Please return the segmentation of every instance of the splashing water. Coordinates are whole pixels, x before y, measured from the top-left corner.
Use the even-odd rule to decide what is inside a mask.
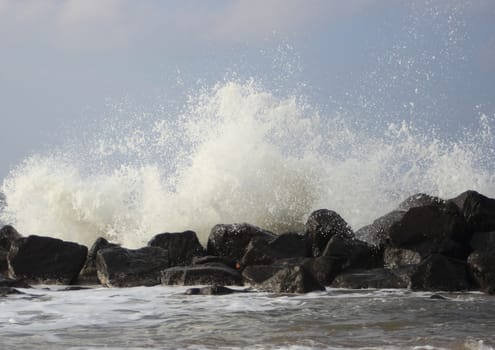
[[[306,217],[312,210],[324,207],[338,211],[354,228],[358,228],[395,207],[406,196],[421,191],[444,197],[451,197],[467,189],[474,189],[491,196],[495,196],[494,136],[490,127],[494,120],[483,115],[477,132],[465,133],[462,140],[449,142],[436,137],[433,132],[423,133],[407,123],[387,125],[384,129],[372,131],[348,124],[338,116],[322,116],[296,96],[279,98],[252,81],[243,83],[228,82],[202,92],[195,98],[191,98],[185,111],[177,118],[140,116],[136,125],[110,125],[97,137],[81,147],[66,147],[50,153],[34,155],[21,163],[4,181],[2,189],[7,199],[7,206],[1,214],[1,220],[15,225],[20,232],[44,234],[89,244],[98,236],[104,236],[130,247],[142,246],[154,233],[195,229],[204,243],[212,226],[218,223],[249,222],[277,232],[301,229]]]

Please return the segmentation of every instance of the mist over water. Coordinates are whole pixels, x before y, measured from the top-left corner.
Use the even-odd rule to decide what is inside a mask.
[[[317,208],[329,208],[337,211],[356,229],[393,209],[402,200],[415,192],[425,192],[447,198],[470,188],[495,197],[495,187],[493,118],[482,115],[475,130],[467,131],[458,140],[446,140],[436,136],[434,131],[419,130],[409,123],[388,123],[374,129],[353,123],[338,115],[320,115],[316,108],[305,103],[304,96],[277,96],[254,80],[244,82],[228,81],[198,92],[178,116],[168,116],[164,113],[127,115],[125,122],[110,118],[99,126],[101,131],[88,136],[84,142],[74,143],[47,153],[34,155],[17,166],[4,181],[2,188],[8,204],[1,215],[2,221],[14,224],[20,232],[50,235],[90,244],[97,236],[104,236],[130,247],[137,247],[147,242],[156,233],[195,229],[204,243],[212,226],[218,223],[249,222],[276,232],[301,229],[308,214]]]

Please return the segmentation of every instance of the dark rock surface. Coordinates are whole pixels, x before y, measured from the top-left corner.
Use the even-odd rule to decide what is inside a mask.
[[[374,244],[374,245],[383,246],[388,245],[390,242],[389,234],[390,228],[402,219],[407,211],[400,210],[396,210],[389,213],[377,219],[371,224],[363,227],[356,231],[356,236]]]
[[[436,291],[440,290],[445,291],[460,291],[470,289],[471,285],[469,281],[469,277],[467,271],[467,265],[464,261],[448,257],[438,254],[433,254],[422,261],[416,268],[411,277],[411,287],[413,290],[430,291]]]
[[[5,275],[0,274],[0,287],[4,287],[21,288],[31,288],[28,284],[21,280],[13,279],[3,276]]]
[[[322,256],[331,257],[340,261],[342,269],[369,269],[383,267],[383,251],[379,248],[354,238],[349,238],[338,235],[334,235],[329,241],[322,254]]]
[[[22,237],[15,229],[15,228],[9,225],[5,225],[0,230],[0,273],[4,274],[8,274],[8,262],[7,258],[12,242]]]
[[[18,294],[24,294],[24,293],[14,288],[10,287],[1,287],[0,285],[0,297],[6,297],[7,295]]]
[[[207,246],[207,254],[216,256],[227,257],[240,262],[245,253],[246,249],[252,238],[256,237],[268,240],[276,238],[276,235],[270,232],[253,225],[245,223],[239,224],[220,224],[213,227],[209,236]]]
[[[470,247],[474,250],[483,250],[488,249],[492,247],[495,247],[495,231],[490,231],[492,232],[475,232],[472,237],[470,243]]]
[[[185,265],[191,264],[194,257],[200,257],[205,255],[205,251],[201,244],[200,244],[196,234],[194,231],[183,231],[185,232],[171,233],[162,233],[155,236],[149,241],[148,246],[155,247],[159,247],[168,250],[169,254],[170,266]]]
[[[17,278],[24,279],[29,282],[34,283],[45,283],[70,284],[75,281],[85,261],[87,254],[87,247],[72,242],[68,242],[49,237],[44,237],[32,235],[28,237],[15,240],[12,244],[8,255],[9,267],[9,276]]]
[[[226,295],[235,293],[244,292],[245,291],[240,291],[229,288],[223,286],[219,286],[215,285],[216,286],[208,286],[200,288],[191,288],[186,290],[185,294],[188,295]]]
[[[101,284],[108,287],[152,286],[160,283],[160,279],[161,271],[165,269],[169,266],[168,253],[166,250],[156,247],[145,247],[134,250],[127,249],[120,247],[111,247],[99,250],[96,255],[96,265],[98,278]]]
[[[306,293],[316,291],[324,291],[325,289],[315,278],[309,271],[302,266],[285,266],[277,271],[277,272],[267,279],[259,283],[252,284],[254,287],[261,290],[278,293]]]
[[[177,266],[166,269],[161,272],[161,283],[164,285],[242,285],[242,278],[239,271],[228,267],[214,266],[198,266],[187,267]]]
[[[422,193],[418,193],[410,196],[398,205],[397,209],[400,210],[406,211],[412,208],[417,207],[436,205],[441,205],[445,204],[445,200],[441,199],[441,198]]]
[[[418,265],[421,261],[421,256],[419,253],[412,250],[399,248],[385,247],[383,255],[384,263],[385,268],[396,268],[405,266]]]
[[[374,288],[379,289],[383,288],[387,289],[402,288],[408,288],[409,281],[401,276],[401,274],[394,273],[393,270],[382,268],[376,268],[378,269],[362,270],[351,270],[341,274],[334,279],[331,285],[333,287],[339,288],[360,289]]]
[[[202,265],[207,266],[213,266],[228,267],[234,269],[238,269],[239,267],[239,263],[234,260],[222,257],[216,256],[211,256],[207,255],[209,256],[197,257],[193,258],[192,263],[193,266],[198,266]]]
[[[84,265],[78,276],[78,284],[100,284],[99,280],[97,276],[96,262],[96,258],[98,251],[102,249],[114,247],[118,247],[118,244],[109,243],[104,237],[99,237],[92,246],[89,251]]]
[[[354,235],[350,227],[344,219],[337,213],[331,210],[325,209],[320,209],[311,213],[307,220],[305,233],[307,238],[310,249],[310,256],[316,257],[321,256],[328,242],[334,235],[338,235],[350,238],[354,236]]]
[[[469,270],[471,275],[482,291],[486,292],[490,294],[495,294],[495,247],[493,246],[486,249],[474,251],[468,258],[467,262],[469,267]]]
[[[489,198],[475,191],[467,191],[449,201],[452,202],[460,209],[465,218],[470,230],[473,232],[482,232],[495,231],[495,199]]]

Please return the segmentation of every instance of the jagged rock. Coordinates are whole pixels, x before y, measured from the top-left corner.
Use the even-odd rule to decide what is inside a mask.
[[[72,242],[68,242],[53,238],[31,235],[31,236],[15,240],[12,244],[8,255],[9,267],[9,274],[11,277],[20,278],[32,283],[46,283],[69,284],[75,281],[85,261],[87,253],[87,247]]]
[[[239,291],[222,286],[218,286],[214,285],[216,286],[210,286],[199,288],[191,288],[186,290],[185,294],[188,295],[224,295],[236,293],[240,292],[244,292],[243,291]]]
[[[390,228],[395,224],[401,220],[404,216],[406,212],[397,210],[389,213],[377,219],[371,224],[363,227],[356,231],[356,236],[362,239],[375,245],[384,246],[390,244],[389,234]]]
[[[399,204],[397,209],[400,210],[406,211],[412,208],[417,207],[427,206],[434,205],[442,205],[446,202],[441,198],[422,193],[418,193],[411,196]]]
[[[495,247],[493,246],[486,249],[474,251],[468,258],[467,262],[469,267],[470,272],[476,282],[480,287],[481,290],[490,294],[495,294]]]
[[[326,256],[338,259],[341,263],[341,269],[369,269],[383,267],[383,251],[377,247],[354,238],[349,238],[338,235],[334,235],[328,242],[321,256]]]
[[[202,257],[194,257],[192,261],[192,265],[195,266],[203,265],[206,266],[216,266],[225,267],[225,266],[233,269],[237,269],[240,267],[238,263],[234,260],[222,257],[214,256],[204,256]]]
[[[9,225],[5,225],[0,230],[0,273],[4,274],[8,274],[8,263],[7,258],[12,242],[22,237],[15,229],[15,228]]]
[[[169,266],[168,251],[157,247],[145,247],[134,250],[126,249],[119,246],[101,249],[96,253],[96,265],[98,278],[101,284],[108,287],[154,286],[160,283],[160,273]]]
[[[316,291],[324,291],[325,289],[305,267],[301,266],[286,266],[277,271],[276,273],[267,279],[259,283],[254,284],[253,286],[261,290],[277,293],[306,293]]]
[[[186,267],[178,266],[166,269],[161,272],[161,283],[164,285],[242,285],[242,278],[240,272],[234,269],[228,267],[212,266],[203,266],[198,266]]]
[[[239,224],[220,224],[213,227],[209,236],[207,246],[207,254],[216,256],[227,257],[236,261],[240,261],[245,253],[247,247],[252,238],[257,237],[265,239],[268,241],[276,237],[275,234],[271,233],[253,225],[245,223]]]
[[[475,191],[467,191],[449,201],[452,202],[459,207],[465,218],[470,230],[473,232],[482,232],[495,231],[495,199],[489,198]]]
[[[470,286],[466,262],[439,254],[433,254],[422,261],[416,268],[411,277],[411,287],[413,290],[430,291],[436,291],[440,290],[447,291],[453,291],[468,290]]]
[[[472,237],[470,243],[471,248],[474,250],[483,250],[488,249],[492,247],[495,247],[495,231],[491,231],[493,232],[475,232]]]
[[[11,288],[31,288],[28,284],[21,280],[13,279],[6,277],[1,274],[0,275],[0,287]]]
[[[333,287],[339,288],[360,289],[374,288],[379,289],[408,288],[409,281],[405,278],[389,269],[381,268],[375,268],[377,269],[363,270],[350,270],[339,275],[334,279],[331,285]]]
[[[354,236],[354,235],[350,227],[344,219],[337,213],[331,210],[325,209],[320,209],[311,213],[306,223],[306,229],[305,233],[310,247],[311,256],[316,257],[320,256],[323,252],[328,242],[334,235],[338,235],[350,238]]]
[[[191,231],[183,231],[185,232],[173,233],[162,233],[153,237],[148,244],[148,246],[155,247],[160,247],[169,251],[170,266],[183,265],[190,265],[194,257],[205,256],[205,251],[199,241],[195,232]]]
[[[99,237],[92,246],[89,251],[84,265],[78,277],[78,283],[83,284],[98,284],[99,282],[97,274],[96,263],[96,257],[99,250],[112,247],[118,247],[118,244],[109,243],[104,237]]]
[[[385,247],[383,255],[384,262],[384,266],[389,269],[402,267],[405,266],[416,265],[421,262],[421,256],[419,253],[412,250],[388,247]]]
[[[272,240],[268,241],[264,238],[258,237],[254,237],[250,242],[246,248],[246,251],[240,262],[241,267],[244,268],[250,265],[268,265],[273,263],[280,259],[305,257],[307,252],[305,236],[293,233],[289,233],[278,236]]]

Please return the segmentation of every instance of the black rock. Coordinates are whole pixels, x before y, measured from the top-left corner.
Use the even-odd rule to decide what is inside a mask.
[[[201,257],[194,257],[192,261],[192,265],[195,266],[203,265],[206,266],[213,266],[228,267],[233,269],[237,269],[240,267],[237,261],[223,257],[215,256],[203,256]]]
[[[409,282],[407,278],[403,278],[400,274],[394,273],[393,270],[382,268],[376,268],[378,269],[362,270],[350,270],[339,275],[334,279],[331,285],[333,287],[339,288],[360,289],[374,288],[381,289],[408,288]]]
[[[465,218],[469,227],[472,232],[482,232],[495,231],[495,199],[489,198],[475,191],[467,191],[450,200],[452,202],[459,207]]]
[[[183,231],[185,232],[173,233],[162,233],[153,237],[148,244],[148,246],[159,247],[169,251],[170,266],[183,265],[190,265],[194,257],[200,257],[205,255],[205,251],[199,241],[195,232],[191,231]]]
[[[401,220],[405,216],[406,211],[400,210],[402,211],[397,210],[389,213],[377,219],[371,224],[363,227],[356,231],[356,236],[362,239],[375,245],[381,246],[385,246],[390,244],[389,232],[391,227]]]
[[[8,278],[0,274],[0,287],[22,288],[31,288],[29,285],[22,280],[20,280]]]
[[[306,223],[306,229],[305,233],[310,246],[311,256],[316,257],[320,256],[323,252],[328,242],[334,235],[338,235],[349,238],[354,237],[354,235],[350,227],[344,219],[336,212],[326,209],[320,209],[311,213]]]
[[[416,268],[411,277],[411,287],[413,290],[430,291],[460,291],[470,289],[469,277],[467,271],[467,266],[465,262],[460,260],[438,254],[433,254],[422,261]]]
[[[5,225],[7,226],[3,226],[0,230],[0,249],[8,252],[10,249],[12,242],[22,237],[17,231],[15,228],[9,225]]]
[[[96,265],[98,278],[101,284],[108,287],[152,286],[160,283],[160,279],[161,271],[165,269],[169,266],[168,257],[168,251],[157,247],[145,247],[134,250],[127,249],[120,247],[111,247],[99,250],[96,255]]]
[[[472,237],[470,243],[471,248],[474,250],[483,250],[493,248],[495,248],[495,231],[491,231],[493,232],[475,232]]]
[[[118,247],[118,244],[109,243],[104,237],[99,237],[92,246],[89,251],[84,265],[78,277],[78,284],[98,284],[99,282],[97,275],[96,262],[96,257],[99,250],[112,247]]]
[[[215,285],[216,286],[210,286],[199,288],[191,288],[186,290],[185,294],[188,295],[225,295],[240,292],[223,286],[219,286]]]
[[[329,241],[322,254],[322,256],[331,257],[335,259],[340,260],[342,269],[369,269],[383,267],[383,251],[379,248],[354,238],[349,238],[338,235],[334,235]]]
[[[34,283],[45,283],[70,284],[75,281],[85,261],[87,253],[87,247],[71,242],[66,242],[59,239],[32,235],[28,237],[15,240],[12,244],[8,255],[9,265],[9,276],[17,278],[24,279],[29,282]]]
[[[468,264],[469,270],[476,283],[479,285],[481,290],[490,294],[495,294],[495,248],[493,246],[487,249],[479,250],[474,251],[468,258],[467,262]]]
[[[436,205],[441,205],[445,204],[445,200],[441,199],[441,198],[422,193],[418,193],[411,196],[407,198],[407,199],[400,203],[397,209],[400,210],[406,211],[412,208],[417,207]]]
[[[287,266],[277,271],[275,274],[262,282],[253,284],[255,288],[265,291],[277,293],[306,293],[316,291],[324,291],[325,289],[305,267],[301,266]]]
[[[1,287],[0,285],[0,297],[6,297],[7,295],[18,294],[26,294],[14,288],[10,287]]]
[[[164,285],[242,285],[242,278],[240,272],[234,269],[228,267],[212,266],[203,266],[198,266],[186,267],[178,266],[166,269],[161,272],[161,283]]]
[[[420,254],[412,250],[399,248],[385,247],[383,255],[384,262],[384,266],[391,269],[406,266],[416,265],[420,263],[422,259]]]
[[[209,236],[207,246],[207,254],[217,256],[226,257],[233,260],[240,261],[245,253],[247,247],[252,238],[257,237],[269,240],[274,239],[276,235],[253,225],[245,223],[239,224],[220,224],[213,227]]]
[[[289,232],[288,233],[284,233],[277,236],[272,240],[268,242],[268,246],[274,253],[277,258],[308,257],[308,243],[305,235],[297,233]]]

